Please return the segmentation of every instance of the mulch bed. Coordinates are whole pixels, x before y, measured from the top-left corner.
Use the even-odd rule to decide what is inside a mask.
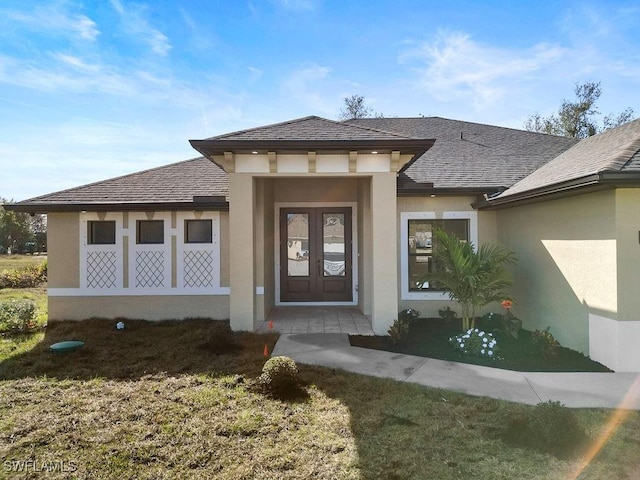
[[[520,371],[575,372],[612,372],[607,367],[576,351],[560,346],[554,358],[544,358],[532,337],[532,332],[522,329],[517,340],[478,319],[477,326],[493,333],[498,342],[498,359],[482,358],[465,355],[453,349],[448,339],[462,332],[461,320],[444,320],[437,317],[427,319],[417,319],[412,322],[408,340],[403,345],[393,345],[389,336],[370,336],[350,335],[350,342],[353,346],[446,360]]]

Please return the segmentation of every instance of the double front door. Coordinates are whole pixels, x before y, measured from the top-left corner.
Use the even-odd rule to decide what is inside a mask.
[[[353,300],[352,285],[352,244],[351,207],[318,207],[316,208],[284,208],[280,210],[280,282],[282,302],[347,302]]]

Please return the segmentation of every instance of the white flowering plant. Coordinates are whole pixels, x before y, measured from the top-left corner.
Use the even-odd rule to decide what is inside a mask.
[[[456,336],[448,338],[455,350],[459,351],[467,355],[470,355],[494,359],[498,358],[497,353],[497,341],[491,333],[481,330],[477,328],[469,329],[465,332]]]

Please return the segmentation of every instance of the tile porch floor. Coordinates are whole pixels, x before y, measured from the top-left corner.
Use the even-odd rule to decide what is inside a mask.
[[[374,335],[371,325],[371,320],[355,307],[309,306],[278,306],[271,311],[266,322],[262,322],[258,327],[257,332],[267,332],[269,320],[273,321],[273,331],[284,334],[311,333],[341,333],[367,335]]]

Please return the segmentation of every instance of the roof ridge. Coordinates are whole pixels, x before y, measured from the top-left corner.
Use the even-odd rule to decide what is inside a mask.
[[[307,116],[282,122],[279,122],[271,124],[232,132],[217,136],[207,138],[206,140],[223,140],[226,138],[244,134],[259,130],[260,130],[303,122],[311,120],[319,120],[333,125],[358,129],[358,130],[379,133],[383,133],[388,135],[392,135],[401,139],[418,139],[418,138],[401,134],[397,132],[388,131],[367,126],[358,125],[347,123],[347,121],[337,121],[314,115]]]
[[[338,122],[335,123],[345,124],[351,127],[354,127],[378,133],[382,133],[396,136],[401,138],[410,139],[421,139],[421,138],[410,136],[404,135],[397,132],[379,128],[375,128],[368,126],[356,125],[349,123],[347,123],[355,119],[351,119]],[[377,118],[385,118],[383,117],[374,117]],[[393,117],[396,118],[404,118],[402,117]],[[361,119],[364,120],[369,120],[367,119]]]
[[[112,181],[123,179],[128,177],[132,177],[158,170],[199,160],[205,160],[205,156],[200,156],[189,159],[158,166],[139,171],[134,172],[105,179],[57,191],[23,200],[17,203],[31,202],[55,195],[61,194],[78,190]]]
[[[226,133],[224,134],[206,138],[206,140],[214,140],[223,139],[227,137],[238,135],[258,130],[285,125],[287,125],[316,118],[317,119],[328,120],[321,117],[313,115],[307,116],[285,121],[254,127]]]
[[[556,138],[564,138],[571,139],[573,138],[559,135],[555,135],[542,132],[538,132],[521,129],[523,128],[508,127],[497,125],[464,120],[449,118],[438,116],[415,116],[411,117],[377,117],[363,118],[358,120],[395,120],[393,119],[405,120],[437,119],[447,121],[481,126],[482,127],[488,127],[509,130],[522,133],[526,133]],[[577,142],[581,139],[572,139]],[[386,132],[390,134],[394,132]]]
[[[621,171],[628,165],[633,162],[633,158],[640,150],[640,135],[626,145],[620,148],[618,152],[612,157],[608,163],[609,164],[598,171]]]

